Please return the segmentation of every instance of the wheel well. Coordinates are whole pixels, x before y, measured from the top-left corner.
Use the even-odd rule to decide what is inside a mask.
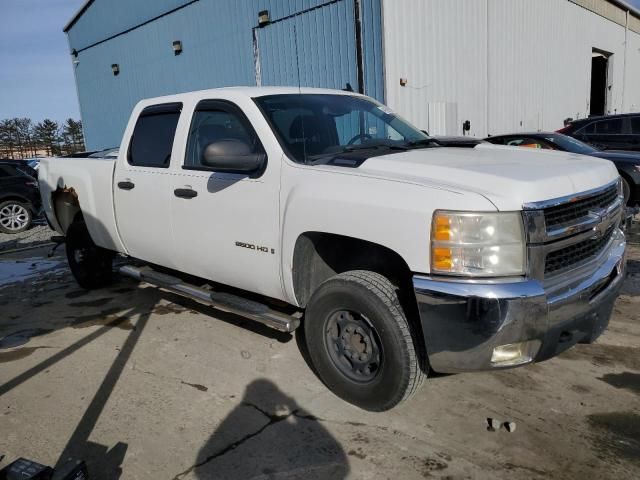
[[[62,230],[66,233],[70,225],[77,219],[82,216],[78,196],[73,188],[57,189],[52,195],[52,203],[55,216]]]
[[[10,200],[16,201],[21,203],[32,204],[28,200],[23,197],[21,197],[17,195],[8,195],[8,196],[0,198],[0,203],[7,201],[12,201]]]
[[[404,260],[397,252],[378,244],[356,238],[321,232],[306,232],[298,237],[294,250],[292,274],[296,299],[301,306],[306,306],[309,299],[317,287],[326,280],[337,274],[352,270],[368,270],[376,272],[386,277],[399,288],[400,292],[412,292],[412,273]]]
[[[629,206],[633,206],[630,204],[635,200],[633,187],[635,184],[629,174],[621,170],[619,170],[619,174],[627,183],[631,189],[630,194],[629,202]]]

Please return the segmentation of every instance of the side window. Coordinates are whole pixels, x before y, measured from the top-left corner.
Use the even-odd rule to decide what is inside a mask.
[[[209,168],[202,164],[203,155],[207,146],[212,143],[223,140],[236,140],[244,143],[250,147],[252,153],[258,153],[264,150],[255,132],[242,112],[236,106],[220,101],[204,101],[197,106],[193,116],[189,132],[184,168]]]
[[[631,123],[631,130],[632,134],[640,134],[640,116],[634,116],[636,117],[631,117],[630,121]]]
[[[11,176],[8,171],[8,167],[4,166],[5,165],[0,165],[0,178],[7,177]]]
[[[578,134],[594,134],[595,132],[595,128],[596,122],[593,122],[580,129],[574,133]]]
[[[148,107],[142,111],[136,123],[128,151],[128,161],[131,165],[164,168],[169,167],[175,133],[181,110],[182,104],[173,103]]]
[[[605,120],[596,122],[595,129],[595,133],[600,134],[622,134],[622,127],[623,123],[622,119],[612,119],[610,120]]]

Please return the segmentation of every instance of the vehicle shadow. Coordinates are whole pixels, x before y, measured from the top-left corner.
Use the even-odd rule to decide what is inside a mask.
[[[344,449],[326,428],[313,416],[300,407],[294,399],[284,393],[273,383],[266,379],[258,379],[249,384],[240,403],[222,422],[199,452],[195,464],[174,478],[179,479],[189,474],[199,479],[231,479],[242,478],[263,479],[294,478],[317,479],[343,479],[348,475],[350,468]]]

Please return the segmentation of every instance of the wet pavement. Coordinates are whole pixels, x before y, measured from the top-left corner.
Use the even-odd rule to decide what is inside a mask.
[[[92,479],[207,479],[211,478],[304,479],[421,479],[425,478],[536,479],[561,478],[640,479],[640,246],[630,247],[629,273],[608,330],[594,345],[580,345],[549,361],[512,370],[486,373],[433,376],[412,399],[389,413],[366,413],[337,399],[319,382],[298,351],[296,337],[271,331],[238,316],[222,313],[153,288],[122,279],[105,289],[88,292],[74,284],[63,257],[46,258],[47,248],[0,255],[0,459],[0,468],[20,455],[52,466],[70,457],[88,460]]]

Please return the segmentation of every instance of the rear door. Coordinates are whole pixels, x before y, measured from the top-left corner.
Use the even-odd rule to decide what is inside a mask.
[[[127,149],[120,154],[114,180],[114,196],[117,225],[124,245],[131,256],[153,263],[169,267],[176,268],[173,246],[170,213],[171,186],[172,182],[170,169],[175,132],[182,108],[181,103],[168,103],[147,107],[139,115]]]
[[[636,151],[640,151],[640,115],[636,115],[638,116],[633,116],[629,118],[630,123],[631,133],[630,139],[631,149]]]
[[[628,140],[625,134],[625,118],[612,118],[594,122],[585,128],[586,141],[597,147],[605,149],[619,149],[624,148]]]

